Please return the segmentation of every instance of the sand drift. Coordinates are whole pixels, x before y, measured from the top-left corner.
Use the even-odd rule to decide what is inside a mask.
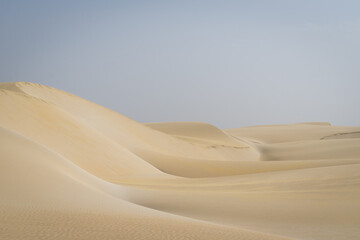
[[[141,124],[109,109],[57,89],[33,83],[19,82],[0,84],[0,239],[217,239],[247,239],[251,240],[282,239],[360,239],[360,127],[334,126],[328,123],[314,122],[293,124],[256,126],[222,130],[204,122],[177,122]]]

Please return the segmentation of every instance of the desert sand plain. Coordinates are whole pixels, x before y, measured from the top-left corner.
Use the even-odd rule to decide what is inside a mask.
[[[313,122],[293,124],[256,126],[222,130],[204,122],[177,122],[141,124],[109,109],[54,88],[32,83],[18,82],[0,84],[0,239],[207,239],[247,239],[251,240],[282,239],[360,239],[360,127],[335,126],[325,122]]]

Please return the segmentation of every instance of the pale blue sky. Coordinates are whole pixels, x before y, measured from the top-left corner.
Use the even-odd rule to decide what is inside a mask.
[[[0,82],[29,81],[52,86],[72,93],[110,108],[140,122],[180,121],[205,121],[222,128],[227,128],[252,125],[309,121],[328,121],[338,125],[360,125],[360,1],[320,1],[316,0],[290,1],[239,1],[111,1],[101,0],[95,1],[67,0],[37,1],[0,0]]]

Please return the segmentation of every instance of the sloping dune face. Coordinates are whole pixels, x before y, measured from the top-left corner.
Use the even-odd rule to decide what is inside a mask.
[[[343,127],[314,122],[294,124],[261,126],[222,130],[203,122],[182,122],[141,124],[115,112],[65,92],[39,84],[20,82],[0,84],[0,239],[260,239],[357,239],[360,235],[360,127]]]

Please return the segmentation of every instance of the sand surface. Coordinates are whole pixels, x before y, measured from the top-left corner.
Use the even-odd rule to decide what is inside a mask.
[[[338,239],[360,239],[360,127],[333,126],[329,123],[312,122],[293,124],[257,126],[223,130],[204,122],[139,123],[111,110],[62,91],[34,83],[19,82],[0,84],[0,239],[247,239],[251,240],[282,239],[317,239],[321,240]]]

